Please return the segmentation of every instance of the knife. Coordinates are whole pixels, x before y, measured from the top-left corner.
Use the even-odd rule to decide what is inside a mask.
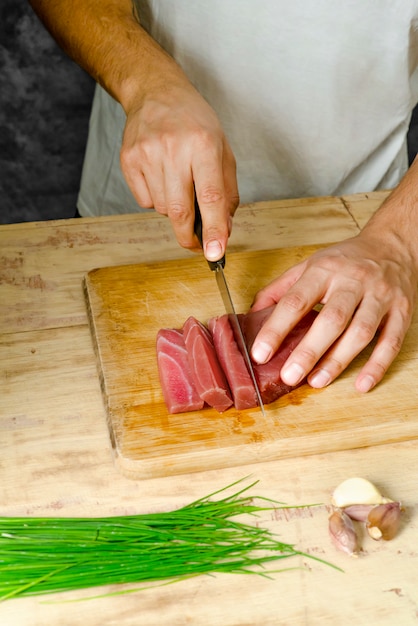
[[[225,275],[224,270],[226,260],[224,255],[221,259],[215,262],[207,260],[209,267],[215,274],[217,285],[224,304],[225,309],[233,329],[238,346],[243,356],[254,386],[258,403],[264,416],[265,410],[260,391],[255,375],[254,369],[246,344],[238,317],[235,310],[230,292]],[[202,247],[203,247],[202,227],[202,221],[200,209],[195,194],[195,212],[194,231]]]

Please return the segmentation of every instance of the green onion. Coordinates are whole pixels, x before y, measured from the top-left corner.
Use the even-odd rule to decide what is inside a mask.
[[[263,567],[268,562],[298,555],[324,562],[317,558],[296,550],[293,545],[283,543],[267,530],[232,519],[243,514],[255,515],[258,511],[272,510],[274,502],[260,497],[268,506],[255,505],[253,498],[244,494],[254,483],[230,496],[215,500],[210,498],[238,483],[233,484],[173,512],[98,518],[36,518],[0,517],[0,599],[4,600],[17,597],[51,593],[114,584],[174,581],[198,575],[224,572],[269,575]]]

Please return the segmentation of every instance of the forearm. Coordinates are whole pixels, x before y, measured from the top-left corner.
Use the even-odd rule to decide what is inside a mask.
[[[146,96],[163,89],[167,90],[169,85],[188,84],[186,76],[175,62],[146,32],[135,17],[131,0],[74,0],[70,2],[63,0],[29,0],[31,5],[52,35],[68,55],[84,69],[118,101],[127,112],[134,102],[139,107]]]
[[[400,183],[392,192],[363,229],[362,234],[380,241],[383,246],[387,243],[402,248],[412,261],[416,269],[418,269],[418,157],[417,157]]]

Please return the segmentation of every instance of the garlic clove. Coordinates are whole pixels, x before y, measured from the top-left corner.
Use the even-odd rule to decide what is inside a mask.
[[[343,509],[346,514],[354,521],[366,522],[369,514],[372,508],[377,505],[365,504],[354,504],[348,506]]]
[[[332,495],[331,501],[333,505],[338,508],[345,508],[352,505],[373,505],[380,504],[386,500],[379,491],[375,485],[366,479],[359,477],[354,477],[346,480],[339,484],[335,489]]]
[[[358,540],[353,523],[349,516],[341,510],[335,510],[329,518],[329,532],[332,540],[337,549],[346,553],[352,556],[357,556],[360,548],[359,547]]]
[[[394,538],[399,529],[401,518],[401,506],[399,502],[388,502],[376,506],[369,512],[367,520],[367,531],[372,538],[376,540],[390,540]]]

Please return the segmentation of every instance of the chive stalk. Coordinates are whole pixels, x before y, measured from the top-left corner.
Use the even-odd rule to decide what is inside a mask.
[[[298,550],[292,545],[281,542],[268,530],[238,521],[236,517],[244,514],[255,515],[261,511],[276,508],[279,504],[265,498],[253,498],[245,493],[254,483],[230,496],[215,500],[213,496],[237,484],[233,484],[172,512],[96,518],[46,518],[0,517],[0,600],[115,584],[162,582],[174,581],[201,574],[232,573],[269,575],[264,565],[270,562],[290,557],[301,556],[325,562]]]

